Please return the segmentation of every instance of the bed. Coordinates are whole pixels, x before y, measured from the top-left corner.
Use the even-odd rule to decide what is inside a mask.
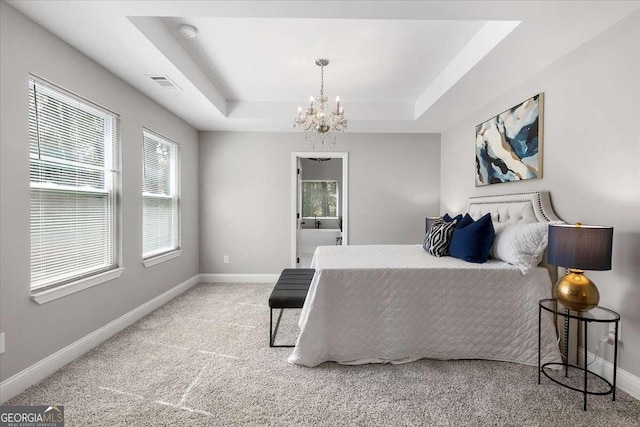
[[[449,359],[485,359],[536,365],[538,345],[538,300],[551,297],[553,269],[541,264],[525,276],[515,267],[502,261],[490,260],[483,264],[470,263],[451,257],[434,257],[427,254],[420,245],[369,245],[365,246],[326,246],[317,248],[312,263],[316,271],[299,320],[300,334],[288,362],[310,367],[329,361],[345,364],[382,363],[404,363],[424,358]],[[560,221],[552,210],[548,193],[533,192],[471,198],[466,211],[475,218],[490,212],[494,225]],[[542,318],[542,363],[561,361],[552,316]]]

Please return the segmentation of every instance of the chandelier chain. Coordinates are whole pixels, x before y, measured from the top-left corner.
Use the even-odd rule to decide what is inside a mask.
[[[320,94],[320,98],[323,99],[324,97],[324,65],[321,64],[321,83]]]

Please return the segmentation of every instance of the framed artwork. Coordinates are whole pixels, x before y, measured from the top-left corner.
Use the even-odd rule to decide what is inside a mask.
[[[542,178],[543,114],[544,94],[540,93],[532,97],[475,127],[476,145],[476,172],[475,177],[476,187],[499,183]]]

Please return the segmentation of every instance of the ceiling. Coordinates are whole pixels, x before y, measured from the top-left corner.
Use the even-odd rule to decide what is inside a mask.
[[[332,100],[339,94],[351,132],[442,132],[630,14],[640,9],[640,1],[338,1],[8,1],[11,5],[199,130],[292,131],[297,107],[319,93],[320,69],[314,63],[319,57],[331,60],[325,71],[325,94]],[[165,89],[149,78],[153,76],[167,75],[180,89]],[[198,28],[197,38],[187,39],[177,30],[182,23]]]

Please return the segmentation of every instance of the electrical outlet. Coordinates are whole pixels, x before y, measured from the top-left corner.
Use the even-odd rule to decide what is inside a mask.
[[[615,337],[615,323],[610,323],[609,326],[609,333],[611,341],[610,344],[613,344]],[[622,323],[618,321],[618,334],[617,339],[618,337],[618,342],[622,342],[622,336],[621,332],[622,328]],[[610,340],[607,340],[608,344],[609,343],[608,341]]]
[[[227,255],[226,254],[223,258],[224,265],[225,264],[229,264],[229,256]]]
[[[5,333],[3,332],[1,333],[0,334],[0,354],[3,354],[5,351]]]

